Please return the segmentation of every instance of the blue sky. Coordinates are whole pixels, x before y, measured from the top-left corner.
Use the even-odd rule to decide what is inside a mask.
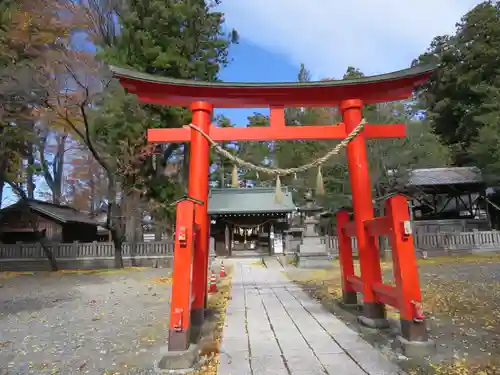
[[[301,62],[311,71],[313,79],[330,78],[341,78],[349,64],[368,75],[385,73],[409,67],[413,59],[426,50],[434,36],[454,32],[456,24],[465,13],[482,1],[475,0],[421,0],[417,1],[383,0],[372,1],[366,0],[337,1],[333,0],[310,0],[306,3],[302,0],[223,0],[219,9],[225,13],[226,26],[237,30],[241,37],[239,45],[233,46],[230,54],[234,61],[221,73],[221,78],[226,81],[295,81]],[[219,111],[227,115],[238,125],[246,123],[246,116],[253,111],[240,109]]]
[[[221,71],[220,78],[225,81],[267,82],[271,81],[296,81],[300,65],[292,62],[284,54],[271,52],[251,42],[243,37],[238,44],[232,46],[230,54],[232,59],[232,63]],[[245,125],[247,122],[247,117],[255,112],[268,113],[268,109],[261,108],[251,109],[232,109],[216,110],[215,112],[229,117],[235,125]]]
[[[226,24],[230,28],[234,28],[240,33],[240,44],[232,46],[230,53],[233,62],[221,72],[221,80],[254,82],[275,81],[295,81],[301,62],[311,71],[313,79],[330,78],[340,78],[350,64],[368,75],[377,74],[407,68],[413,59],[425,50],[434,36],[453,32],[456,24],[465,13],[482,1],[476,0],[414,0],[410,1],[392,0],[352,0],[348,1],[330,0],[310,0],[306,3],[302,0],[224,0],[219,9],[225,13]],[[216,111],[226,115],[237,125],[246,125],[246,117],[254,111],[246,109]],[[4,195],[10,197],[3,205],[13,203],[14,199],[7,188]],[[256,110],[267,114],[265,109]]]

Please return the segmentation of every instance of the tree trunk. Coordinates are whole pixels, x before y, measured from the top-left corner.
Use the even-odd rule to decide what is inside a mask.
[[[189,162],[190,148],[190,144],[185,142],[184,146],[183,153],[182,176],[182,184],[184,185],[186,192],[188,191],[189,177]]]
[[[52,271],[57,271],[59,270],[58,266],[57,261],[50,247],[45,240],[45,233],[40,231],[39,230],[37,218],[32,215],[28,212],[29,221],[38,241],[43,249],[44,253],[48,260]],[[22,198],[25,199],[25,197]]]
[[[30,199],[34,199],[34,192],[35,188],[34,179],[34,174],[32,168],[28,168],[27,171],[27,197]],[[29,150],[28,159],[27,157],[28,166],[33,166],[35,162],[34,156],[33,153],[34,152],[33,145],[29,144]]]
[[[142,212],[140,208],[141,202],[139,194],[140,193],[134,192],[127,197],[126,202],[123,203],[122,208],[122,213],[126,218],[126,228],[125,226],[126,240],[130,247],[130,255],[132,258],[132,266],[136,266],[136,262],[135,257],[137,253],[137,242],[142,240]]]
[[[388,252],[390,248],[389,240],[388,236],[379,236],[378,240],[379,250],[379,258],[382,260],[387,260]],[[385,214],[385,201],[380,201],[382,202],[378,202],[379,208],[379,216],[384,216]]]
[[[56,157],[53,163],[53,192],[52,190],[53,202],[55,204],[60,204],[61,200],[62,192],[62,184],[64,168],[64,162],[65,152],[66,146],[67,134],[62,134],[57,137],[57,148]]]
[[[40,239],[39,243],[41,244],[43,250],[45,255],[50,263],[51,271],[55,271],[54,272],[59,270],[56,258],[55,258],[53,253],[49,246],[45,245],[43,239]]]
[[[117,197],[117,186],[112,173],[108,170],[106,170],[108,181],[108,205],[106,227],[110,232],[114,246],[115,268],[123,268],[124,266],[122,252],[122,245],[124,241],[125,234],[124,225],[124,220],[122,216],[122,208],[116,203]]]
[[[0,210],[1,209],[3,205],[3,190],[5,183],[6,182],[0,176]],[[0,175],[1,176],[3,175],[0,171]]]
[[[163,237],[164,229],[162,225],[161,226],[162,221],[159,219],[155,219],[155,216],[153,216],[153,227],[154,229],[155,241],[162,241]]]
[[[118,234],[116,230],[111,230],[112,241],[114,245],[114,265],[116,269],[124,268],[123,255],[122,253],[123,237]]]

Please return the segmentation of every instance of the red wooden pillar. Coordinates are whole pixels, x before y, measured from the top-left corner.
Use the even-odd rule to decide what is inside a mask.
[[[209,232],[208,201],[210,147],[207,139],[197,131],[193,129],[191,131],[191,144],[189,166],[189,180],[188,195],[192,198],[203,202],[203,205],[196,205],[195,210],[196,214],[195,217],[196,223],[200,228],[199,232],[200,238],[197,242],[199,246],[195,250],[193,264],[193,278],[194,300],[192,306],[192,324],[198,326],[203,324],[207,290],[207,276],[209,245]],[[192,123],[208,134],[212,117],[213,107],[211,104],[204,102],[193,102],[190,108],[192,112]]]
[[[354,276],[354,268],[352,250],[352,239],[346,235],[343,229],[345,225],[349,222],[349,213],[345,210],[341,210],[337,212],[336,218],[337,232],[339,251],[339,258],[341,266],[342,288],[342,302],[346,305],[357,305],[357,294],[348,280],[348,277]]]
[[[403,195],[397,195],[389,198],[386,202],[386,213],[391,223],[392,230],[389,237],[392,250],[393,265],[393,269],[400,313],[401,331],[403,338],[409,341],[428,341],[428,336],[423,316],[419,310],[421,309],[421,294],[419,282],[418,267],[414,247],[413,238],[411,232],[409,211],[407,200]]]
[[[192,270],[192,264],[194,251],[195,235],[195,230],[194,221],[195,211],[194,202],[189,200],[178,201],[176,212],[176,231],[174,247],[172,291],[170,309],[170,317],[168,347],[169,351],[182,351],[187,350],[189,343],[191,322]]]
[[[380,320],[386,317],[384,305],[377,302],[372,289],[373,284],[382,280],[379,256],[377,248],[373,248],[373,242],[368,239],[366,235],[363,222],[373,218],[372,189],[369,174],[365,139],[363,132],[351,141],[347,147],[348,166],[354,211],[354,218],[359,254],[362,281],[364,285],[363,292],[363,307],[364,323],[377,326],[384,323]],[[352,132],[358,125],[362,119],[362,101],[358,99],[343,100],[339,105],[347,133]]]

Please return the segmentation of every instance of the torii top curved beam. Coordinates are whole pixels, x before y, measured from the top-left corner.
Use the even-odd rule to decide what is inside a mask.
[[[195,101],[202,101],[210,103],[216,108],[262,108],[272,106],[295,107],[329,107],[337,105],[343,100],[352,99],[360,99],[365,104],[402,100],[410,97],[414,88],[425,82],[436,69],[437,65],[421,65],[407,69],[385,74],[354,79],[317,81],[313,82],[287,83],[251,83],[211,82],[177,79],[142,73],[128,69],[111,66],[110,68],[114,75],[129,92],[137,95],[140,101],[144,103],[177,106],[188,106]]]

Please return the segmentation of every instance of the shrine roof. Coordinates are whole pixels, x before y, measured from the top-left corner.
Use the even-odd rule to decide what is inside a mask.
[[[53,204],[48,202],[32,199],[22,199],[17,202],[0,210],[0,214],[3,215],[18,209],[28,209],[41,215],[49,218],[59,223],[73,223],[88,224],[97,226],[99,223],[88,215],[69,206]]]
[[[469,167],[452,167],[432,168],[416,169],[408,171],[408,173],[399,178],[395,190],[399,192],[412,195],[421,193],[430,194],[440,194],[459,195],[469,193],[474,193],[483,191],[486,185],[479,168],[471,166]]]
[[[476,184],[484,184],[480,169],[476,167],[446,167],[444,168],[415,169],[409,172],[408,185],[413,186],[440,185]]]
[[[111,66],[110,68],[114,75],[129,92],[136,94],[142,102],[146,103],[166,105],[187,106],[196,101],[207,101],[217,108],[233,107],[238,108],[253,108],[273,106],[295,107],[300,106],[333,106],[346,99],[360,99],[366,104],[406,99],[410,97],[415,87],[425,82],[436,69],[437,65],[419,65],[411,68],[390,73],[353,79],[335,80],[327,80],[312,82],[269,82],[265,83],[213,82],[179,79],[142,73],[128,69]]]
[[[283,198],[279,204],[275,200],[275,188],[257,188],[227,188],[211,189],[209,193],[208,215],[233,214],[247,214],[270,213],[284,213],[296,211],[296,207],[293,201],[291,192],[285,187],[282,188],[283,194]]]

